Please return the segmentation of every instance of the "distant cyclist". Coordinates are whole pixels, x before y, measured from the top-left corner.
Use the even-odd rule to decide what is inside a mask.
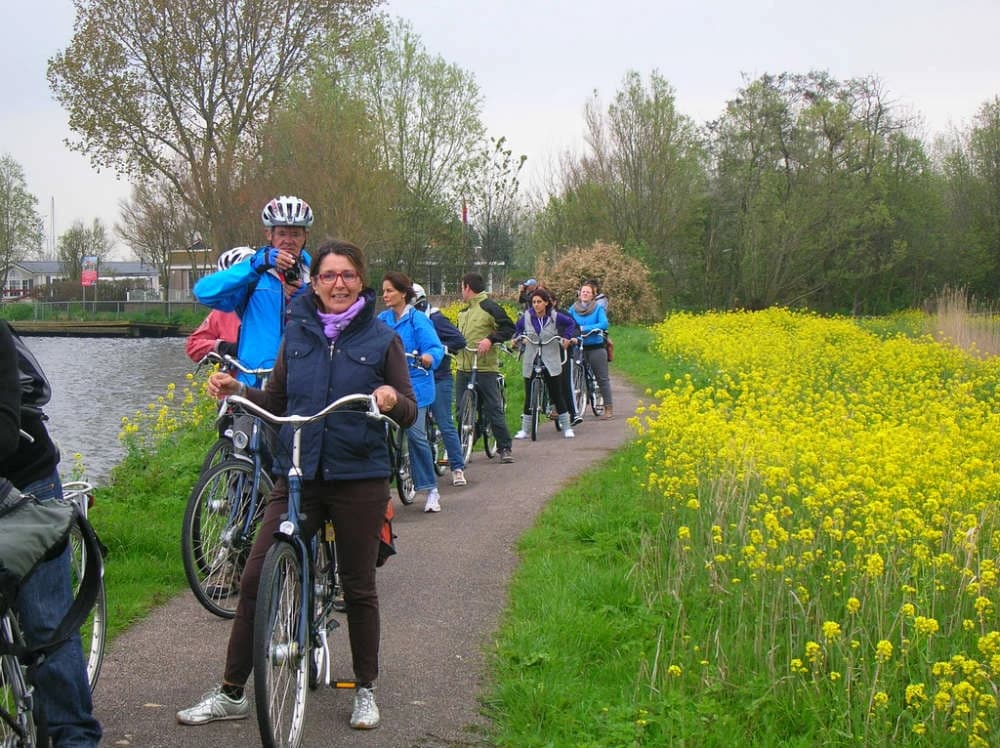
[[[596,376],[604,403],[603,419],[613,419],[612,391],[610,381],[607,352],[605,344],[609,324],[605,307],[599,304],[595,287],[588,281],[581,286],[577,301],[567,310],[579,326],[584,354],[590,367]]]
[[[566,398],[563,363],[564,351],[573,343],[577,327],[573,318],[555,309],[553,297],[545,288],[536,288],[530,295],[530,308],[521,315],[516,323],[515,336],[524,336],[524,353],[522,361],[522,372],[524,379],[525,397],[521,428],[513,438],[522,439],[527,437],[531,427],[530,400],[531,381],[535,357],[540,349],[544,370],[543,375],[552,401],[555,406],[560,427],[565,438],[574,438],[569,407]]]
[[[454,418],[454,383],[452,371],[452,358],[445,356],[434,371],[435,389],[435,399],[431,406],[432,412],[446,449],[454,487],[467,485],[465,470],[464,456]],[[439,309],[430,306],[424,289],[420,284],[414,283],[413,290],[415,295],[412,303],[416,309],[429,317],[442,344],[449,353],[456,354],[465,348],[467,340]]]
[[[185,352],[194,363],[199,363],[210,353],[215,353],[221,356],[228,355],[237,356],[238,337],[241,322],[239,316],[234,312],[228,312],[213,308],[203,321],[186,339]],[[238,247],[223,252],[218,259],[217,270],[225,270],[233,265],[246,260],[254,254],[254,250],[249,247]]]
[[[194,294],[200,302],[214,309],[237,313],[242,321],[237,357],[248,369],[273,367],[283,331],[290,299],[305,293],[308,288],[308,267],[311,259],[305,248],[313,216],[310,206],[303,199],[293,196],[281,196],[273,199],[264,207],[261,214],[267,244],[259,248],[247,262],[239,262],[225,269],[202,278],[195,284]],[[249,385],[257,384],[249,375],[241,374],[237,378]]]
[[[407,430],[414,488],[417,492],[427,490],[424,512],[440,512],[440,499],[432,454],[426,432],[426,410],[433,404],[435,397],[435,382],[432,372],[445,358],[445,351],[430,320],[411,305],[415,293],[410,278],[399,271],[388,271],[382,278],[382,299],[387,308],[377,316],[401,338],[406,353],[417,356],[410,364],[410,377],[418,408],[417,419]]]
[[[497,442],[497,447],[502,463],[513,463],[512,442],[499,394],[498,374],[499,370],[498,354],[494,347],[511,339],[514,333],[514,323],[503,309],[494,301],[488,298],[484,280],[479,273],[469,272],[462,277],[462,297],[465,302],[458,314],[458,329],[466,339],[468,346],[475,347],[478,355],[476,388],[483,415],[489,422]],[[471,374],[473,354],[464,349],[459,353],[456,386],[461,401]]]

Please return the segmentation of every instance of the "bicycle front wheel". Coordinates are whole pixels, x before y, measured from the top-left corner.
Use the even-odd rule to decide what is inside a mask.
[[[588,391],[586,373],[583,366],[574,363],[572,367],[572,393],[574,401],[574,413],[582,417],[587,405]]]
[[[471,457],[476,437],[476,423],[478,406],[476,393],[472,391],[467,391],[462,399],[462,403],[459,413],[459,434],[463,455],[463,461],[467,464]]]
[[[595,416],[601,417],[605,410],[604,399],[596,378],[592,373],[588,379],[588,392],[592,410]]]
[[[531,440],[536,441],[541,418],[543,417],[543,382],[541,377],[536,376],[532,379],[530,391]]]
[[[233,445],[232,440],[228,437],[219,437],[209,449],[203,461],[199,475],[205,475],[212,467],[225,461],[231,457],[233,453]]]
[[[298,748],[302,739],[309,679],[310,643],[308,632],[299,632],[299,621],[304,603],[301,593],[302,565],[295,548],[288,542],[278,541],[268,550],[262,569],[255,616],[253,651],[255,701],[260,735],[264,748]]]
[[[97,596],[94,605],[80,629],[80,633],[89,686],[92,693],[96,685],[103,662],[106,638],[107,613],[103,573],[98,585]],[[80,528],[74,523],[69,536],[70,546],[71,579],[75,597],[79,590],[86,565],[86,549]]]
[[[401,430],[397,444],[395,470],[395,478],[397,493],[403,505],[409,505],[413,503],[416,493],[412,477],[412,466],[408,443],[405,432]]]
[[[189,498],[182,524],[182,558],[189,585],[199,602],[212,613],[223,618],[232,618],[235,614],[243,569],[263,513],[265,501],[273,486],[270,476],[262,469],[254,491],[254,465],[243,460],[233,458],[210,469],[195,486]],[[246,521],[252,510],[249,526]]]
[[[0,746],[37,746],[37,733],[32,707],[32,690],[27,683],[24,670],[18,658],[12,655],[0,655]],[[0,643],[24,645],[15,617],[8,614],[0,618]]]

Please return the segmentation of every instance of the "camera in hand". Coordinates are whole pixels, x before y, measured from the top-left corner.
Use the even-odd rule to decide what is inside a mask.
[[[299,263],[297,260],[295,263],[284,271],[284,278],[287,283],[293,283],[299,281],[301,277],[301,268]]]

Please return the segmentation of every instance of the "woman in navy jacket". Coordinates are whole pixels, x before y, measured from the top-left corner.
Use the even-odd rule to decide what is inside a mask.
[[[209,393],[216,397],[242,393],[255,403],[275,413],[311,415],[341,396],[354,393],[373,393],[380,409],[402,426],[410,426],[418,412],[400,339],[374,315],[374,292],[364,286],[365,263],[360,249],[347,242],[329,240],[318,249],[311,265],[311,292],[294,300],[274,369],[265,390],[250,389],[226,373],[216,372],[209,378]],[[308,537],[330,518],[337,533],[338,570],[344,589],[354,673],[358,683],[350,725],[357,729],[372,729],[381,719],[374,698],[374,682],[378,674],[379,608],[375,581],[381,531],[388,502],[391,467],[383,426],[362,414],[335,413],[302,429],[302,534]],[[251,710],[243,689],[252,669],[252,642],[258,583],[263,560],[287,506],[288,479],[279,477],[268,499],[264,515],[242,577],[239,603],[231,630],[222,685],[192,707],[176,713],[182,724],[201,724],[222,719],[243,719]],[[279,474],[287,474],[288,454],[282,453],[275,459]]]

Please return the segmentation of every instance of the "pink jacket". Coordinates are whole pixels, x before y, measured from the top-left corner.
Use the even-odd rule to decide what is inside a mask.
[[[223,342],[236,343],[238,337],[240,325],[240,317],[234,312],[225,312],[218,310],[212,310],[198,327],[187,337],[185,349],[186,354],[193,362],[198,363],[211,351],[218,352],[218,343]]]

